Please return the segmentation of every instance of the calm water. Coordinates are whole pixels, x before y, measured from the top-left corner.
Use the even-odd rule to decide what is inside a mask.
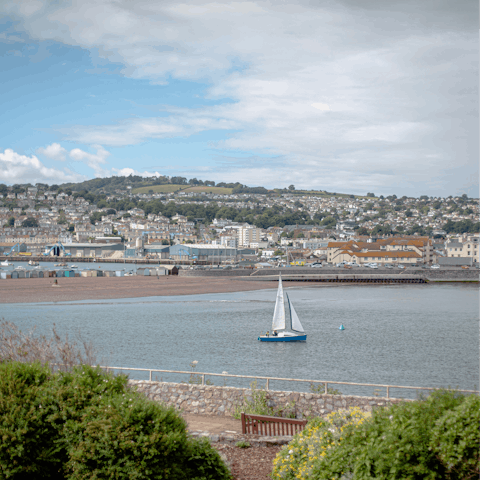
[[[65,260],[69,266],[76,265],[76,267],[72,270],[79,271],[88,269],[103,270],[123,270],[126,272],[135,272],[137,268],[145,267],[150,265],[142,265],[117,263],[75,262],[75,258]],[[64,270],[64,267],[55,267],[55,264],[61,263],[61,261],[51,262],[39,262],[39,267],[29,266],[28,261],[24,262],[20,262],[14,261],[12,266],[0,266],[0,271],[11,271],[18,267],[22,267],[28,270],[38,269],[39,268],[43,270]],[[151,263],[152,268],[156,266]]]
[[[289,295],[308,335],[306,343],[262,343],[257,341],[258,335],[270,329],[276,290],[220,294],[77,302],[0,305],[0,318],[14,322],[25,331],[36,325],[38,332],[49,333],[54,322],[60,332],[72,334],[78,331],[96,345],[104,362],[116,366],[187,370],[191,361],[198,360],[197,371],[324,380],[436,387],[445,386],[473,389],[479,382],[479,316],[478,287],[470,285],[401,285],[395,286],[328,286],[308,288],[288,288]],[[282,384],[277,381],[270,385],[275,389],[306,390],[309,384]],[[343,393],[371,393],[373,389],[338,386]],[[174,381],[181,377],[158,373],[159,379]],[[228,384],[241,386],[249,383],[229,380]],[[223,379],[213,378],[214,383],[223,385]],[[337,328],[343,323],[346,329],[343,333]],[[391,395],[404,396],[397,389]]]

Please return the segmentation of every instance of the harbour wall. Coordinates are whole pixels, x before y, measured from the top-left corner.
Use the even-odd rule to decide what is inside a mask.
[[[280,272],[282,275],[282,279],[288,281],[292,275],[291,280],[302,281],[302,278],[320,281],[329,281],[337,279],[344,281],[349,279],[355,281],[380,279],[391,280],[423,280],[427,282],[456,281],[479,282],[479,270],[472,268],[467,270],[459,268],[437,269],[407,268],[401,271],[383,268],[375,269],[357,267],[350,269],[334,268],[290,267],[291,268],[241,269],[224,270],[220,269],[197,270],[183,269],[179,270],[179,275],[186,277],[247,277],[252,280],[277,280]]]
[[[236,406],[241,405],[244,400],[252,401],[252,389],[191,384],[184,384],[150,381],[129,380],[129,385],[145,395],[150,399],[160,403],[175,407],[177,410],[192,414],[204,414],[224,416],[232,416]],[[268,390],[266,394],[267,405],[281,412],[282,416],[295,416],[295,418],[304,418],[314,416],[322,416],[337,410],[352,407],[357,407],[366,412],[372,411],[372,409],[410,400],[376,397],[372,397],[337,395],[329,395],[312,393]]]

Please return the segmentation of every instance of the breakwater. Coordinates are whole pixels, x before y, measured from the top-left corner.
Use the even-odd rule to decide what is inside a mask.
[[[171,406],[186,413],[197,414],[205,414],[225,416],[232,416],[237,406],[242,405],[244,401],[251,402],[255,393],[250,389],[230,387],[149,381],[129,380],[129,385],[146,395],[151,400]],[[366,412],[372,411],[372,409],[410,400],[388,398],[339,395],[329,395],[303,392],[281,391],[267,390],[265,394],[268,407],[278,411],[284,416],[293,416],[297,418],[304,418],[314,416],[322,416],[337,410],[352,407],[357,407]]]
[[[179,270],[179,275],[186,277],[241,277],[247,280],[266,281],[277,281],[280,272],[284,281],[318,282],[355,283],[417,283],[440,282],[479,282],[479,272],[478,268],[465,269],[459,268],[431,269],[410,267],[402,270],[382,268],[373,270],[369,268],[359,267],[348,269],[329,267],[324,267],[320,269],[316,269],[309,267],[285,267],[283,268],[245,269],[233,269],[229,270],[215,269],[196,270],[186,269]]]

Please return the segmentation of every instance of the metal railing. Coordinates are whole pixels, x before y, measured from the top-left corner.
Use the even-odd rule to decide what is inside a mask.
[[[390,398],[390,388],[410,390],[420,390],[435,391],[444,387],[422,387],[365,383],[316,380],[300,379],[275,377],[244,375],[237,375],[225,373],[211,373],[191,371],[184,371],[157,369],[102,366],[100,368],[108,370],[133,371],[138,371],[149,372],[149,381],[152,381],[152,372],[165,373],[186,374],[192,376],[201,377],[201,385],[205,385],[205,377],[224,377],[258,380],[266,380],[265,390],[269,390],[269,386],[270,380],[292,382],[297,382],[313,384],[324,384],[324,394],[328,394],[328,385],[341,385],[367,387],[386,388],[386,398]],[[455,389],[455,391],[466,393],[479,393],[479,390],[467,390]]]

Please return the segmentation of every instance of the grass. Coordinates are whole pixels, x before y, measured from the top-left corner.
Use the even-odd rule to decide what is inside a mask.
[[[204,192],[208,193],[225,194],[231,194],[233,189],[229,188],[217,187],[201,186],[191,187],[186,185],[167,184],[163,185],[157,185],[144,187],[140,187],[132,190],[132,193],[137,194],[148,194],[151,190],[155,193],[169,193],[183,191],[187,193],[193,193],[191,192],[199,193]]]
[[[170,193],[179,191],[188,187],[184,185],[168,184],[164,185],[156,185],[144,187],[140,187],[132,190],[132,193],[148,193],[151,189],[155,193]]]
[[[197,193],[204,192],[208,193],[225,194],[231,194],[232,192],[232,188],[219,187],[201,186],[197,186],[195,187],[191,187],[184,190],[187,193],[195,192]]]

